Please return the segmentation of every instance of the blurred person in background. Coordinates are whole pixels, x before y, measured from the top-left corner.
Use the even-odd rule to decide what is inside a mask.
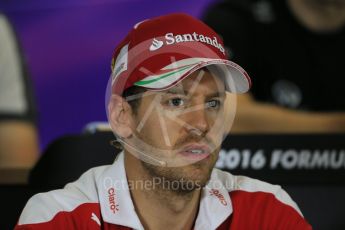
[[[31,168],[35,162],[38,156],[38,140],[35,122],[35,109],[27,72],[26,71],[15,34],[7,18],[2,14],[0,14],[0,168]]]
[[[249,75],[253,76],[253,87],[250,94],[238,96],[239,100],[235,125],[231,128],[233,132],[345,132],[345,93],[344,89],[345,79],[345,68],[343,55],[345,51],[345,0],[288,0],[284,1],[262,0],[225,0],[215,4],[208,9],[204,16],[204,21],[213,28],[223,37],[230,59],[234,60],[248,70]]]

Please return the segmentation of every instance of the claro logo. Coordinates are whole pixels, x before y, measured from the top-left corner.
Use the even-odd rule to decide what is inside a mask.
[[[116,204],[116,196],[114,188],[110,188],[109,190],[108,188],[108,196],[109,206],[112,212],[115,214],[116,211],[119,211],[119,206],[120,205]]]
[[[215,189],[211,189],[210,194],[212,196],[213,196],[217,197],[222,205],[227,206],[227,202],[224,197],[219,191],[220,190]]]
[[[150,47],[149,48],[150,51],[154,51],[159,49],[164,45],[171,45],[176,43],[187,42],[199,42],[207,44],[212,46],[218,49],[225,55],[225,50],[223,46],[219,43],[216,37],[212,38],[201,34],[196,34],[198,33],[194,32],[190,34],[180,34],[174,35],[173,33],[169,33],[165,34],[165,42],[154,38]]]

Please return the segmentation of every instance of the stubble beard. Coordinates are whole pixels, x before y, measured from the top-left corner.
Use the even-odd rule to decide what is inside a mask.
[[[156,184],[156,188],[161,192],[166,192],[181,196],[189,194],[206,186],[210,178],[213,167],[213,165],[205,164],[202,160],[193,164],[181,167],[164,167],[156,165],[151,164],[143,161],[141,163],[144,169],[153,181],[160,181],[160,183]],[[191,170],[204,172],[197,175],[187,173]],[[207,169],[201,169],[207,167]]]
[[[165,192],[172,193],[176,195],[184,195],[192,193],[196,190],[205,187],[210,178],[212,171],[217,159],[220,148],[218,147],[209,155],[210,159],[204,159],[184,166],[178,167],[174,167],[162,166],[155,164],[149,163],[144,160],[140,160],[141,164],[143,168],[146,172],[150,180],[159,181],[163,183],[155,184],[157,192]],[[207,143],[213,143],[204,134],[203,137],[191,134],[186,137],[180,139],[175,145],[175,149],[177,149],[185,144],[193,142],[199,142],[202,138],[206,138]],[[142,135],[136,131],[136,136],[143,141],[153,146],[154,140],[150,139],[150,135]],[[157,154],[152,154],[156,150],[154,149],[147,149],[143,147],[147,153],[149,153],[153,156],[157,156]],[[215,146],[214,144],[211,145]]]

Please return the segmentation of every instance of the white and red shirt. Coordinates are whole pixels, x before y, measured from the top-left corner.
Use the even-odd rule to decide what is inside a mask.
[[[65,188],[35,195],[27,203],[15,228],[17,230],[82,229],[98,229],[111,230],[144,229],[135,210],[128,186],[124,164],[124,154],[122,151],[112,165],[102,166],[90,169],[75,182],[67,184]],[[235,176],[214,168],[209,183],[202,189],[198,215],[195,222],[194,229],[199,230],[210,230],[214,229],[225,230],[252,230],[256,229],[303,230],[311,229],[311,227],[303,217],[297,206],[285,191],[279,186],[242,176]]]

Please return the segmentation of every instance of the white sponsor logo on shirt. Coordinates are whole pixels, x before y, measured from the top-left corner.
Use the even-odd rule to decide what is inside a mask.
[[[91,218],[93,220],[100,226],[101,226],[100,220],[99,219],[95,213],[92,213]]]

